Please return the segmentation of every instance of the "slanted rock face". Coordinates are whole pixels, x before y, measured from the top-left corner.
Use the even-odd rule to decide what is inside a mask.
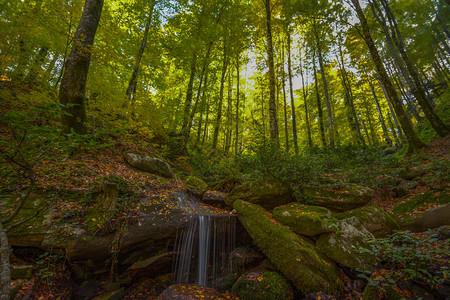
[[[331,211],[323,207],[302,205],[298,203],[292,203],[287,205],[278,207],[273,210],[273,214],[276,220],[284,225],[289,226],[291,230],[301,235],[313,236],[332,231],[329,227],[332,223]]]
[[[133,167],[140,170],[168,178],[173,178],[174,174],[170,167],[168,163],[158,158],[152,158],[148,156],[139,154],[131,153],[125,153],[124,156],[125,160]]]
[[[195,195],[201,197],[206,190],[207,190],[208,186],[203,180],[192,176],[188,176],[184,181],[187,186],[188,190]]]
[[[292,232],[285,226],[273,219],[272,215],[261,207],[241,200],[234,201],[234,207],[238,213],[241,221],[255,243],[260,249],[281,272],[301,291],[305,294],[318,291],[323,291],[327,293],[338,295],[342,293],[343,285],[332,262],[322,256],[314,245],[309,239],[301,237]]]
[[[227,205],[232,206],[235,201],[239,199],[251,203],[260,205],[267,210],[271,210],[278,206],[290,203],[293,199],[291,188],[287,185],[280,182],[268,180],[262,180],[248,183],[239,186],[232,190],[226,198],[225,201]]]
[[[370,202],[374,196],[374,191],[367,187],[352,185],[345,189],[339,190],[329,189],[325,189],[321,187],[313,186],[307,186],[300,189],[306,199],[298,199],[299,202],[303,203],[306,201],[312,205],[324,207],[336,211],[347,211],[364,205]]]
[[[237,295],[241,300],[268,300],[279,299],[290,300],[294,299],[294,292],[292,287],[288,281],[281,275],[273,271],[253,270],[242,275],[233,286],[231,292]]]
[[[317,247],[328,257],[342,265],[355,269],[359,268],[365,270],[370,270],[371,267],[370,262],[370,257],[364,254],[359,253],[358,249],[361,247],[367,248],[369,247],[366,239],[374,239],[374,236],[364,228],[360,221],[355,217],[351,217],[335,223],[340,230],[334,233],[326,233],[320,236],[316,243]]]
[[[399,227],[398,223],[388,214],[378,207],[376,206],[368,206],[359,208],[342,214],[336,217],[341,220],[351,217],[356,217],[362,224],[366,229],[376,237],[383,237],[392,233],[392,231],[398,229]]]
[[[450,203],[445,205],[439,206],[430,210],[426,213],[414,219],[409,223],[405,227],[410,230],[416,232],[426,231],[426,230],[442,226],[450,225]]]

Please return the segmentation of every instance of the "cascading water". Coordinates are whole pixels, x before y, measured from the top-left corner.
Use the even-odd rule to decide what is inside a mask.
[[[200,285],[205,286],[215,286],[217,274],[230,274],[232,271],[231,264],[228,258],[229,253],[235,248],[235,239],[236,217],[232,215],[211,215],[201,214],[190,216],[189,221],[188,228],[179,235],[175,244],[176,258],[174,266],[174,280],[179,283],[186,283],[195,282]]]

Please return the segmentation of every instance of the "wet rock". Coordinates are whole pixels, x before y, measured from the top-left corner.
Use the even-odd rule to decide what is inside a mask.
[[[137,261],[128,268],[126,272],[131,278],[139,278],[147,276],[151,273],[153,277],[154,276],[166,273],[170,271],[173,263],[173,252],[169,252],[150,257],[146,259]]]
[[[241,222],[252,238],[254,242],[259,248],[269,259],[294,285],[298,289],[305,294],[313,292],[322,291],[332,294],[339,295],[342,293],[343,286],[333,263],[319,253],[317,248],[309,239],[297,235],[285,226],[273,219],[272,215],[261,207],[241,200],[234,201],[234,207],[238,213]]]
[[[233,272],[237,272],[239,275],[243,270],[252,265],[256,265],[263,260],[263,256],[251,248],[242,246],[235,249],[231,252],[229,258],[231,262]]]
[[[331,230],[329,226],[334,223],[331,211],[323,207],[302,205],[298,203],[292,203],[287,205],[278,207],[274,209],[273,214],[276,220],[285,225],[295,232],[301,235],[312,236],[318,235],[325,232],[330,232]]]
[[[202,198],[202,202],[218,208],[225,208],[226,206],[225,202],[226,194],[218,191],[206,190],[203,194]]]
[[[170,167],[168,163],[161,159],[148,156],[129,152],[124,154],[125,160],[133,167],[140,170],[150,173],[162,176],[168,178],[173,178],[174,174]]]
[[[302,196],[302,199],[297,199],[298,202],[305,204],[324,207],[336,211],[346,211],[360,207],[370,202],[374,196],[374,192],[371,188],[354,185],[350,185],[343,189],[328,189],[318,186],[305,186],[300,188]]]
[[[90,300],[119,300],[123,298],[125,294],[125,289],[123,288],[121,288],[114,291],[109,292],[93,298]]]
[[[254,204],[258,204],[267,210],[271,210],[278,206],[290,203],[293,199],[291,187],[283,183],[271,180],[262,180],[248,183],[239,186],[232,190],[225,199],[225,203],[231,207],[235,201],[239,199]]]
[[[317,247],[328,257],[342,265],[354,269],[371,270],[370,260],[371,262],[371,257],[366,254],[359,253],[359,248],[370,248],[367,239],[374,239],[374,236],[364,228],[360,221],[355,217],[351,217],[336,223],[338,231],[331,233],[326,233],[320,236],[316,243]]]
[[[33,266],[31,265],[25,265],[23,266],[13,266],[13,268],[10,275],[12,280],[19,279],[30,279],[32,276],[32,272]]]
[[[294,292],[292,287],[288,280],[276,272],[260,270],[252,270],[242,275],[234,284],[231,291],[243,300],[268,300],[279,299],[290,300],[294,299]]]
[[[356,217],[366,229],[376,237],[383,237],[391,234],[394,230],[399,229],[398,223],[388,214],[378,207],[374,206],[368,206],[356,209],[351,211],[340,214],[337,218],[341,220],[351,217]]]
[[[227,292],[231,292],[231,290],[235,282],[239,279],[239,275],[235,274],[230,274],[220,278],[217,282],[217,290],[222,293]]]

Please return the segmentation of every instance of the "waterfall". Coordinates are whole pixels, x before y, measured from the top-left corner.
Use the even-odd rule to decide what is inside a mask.
[[[188,227],[177,238],[175,245],[176,258],[173,271],[174,273],[174,281],[181,283],[190,283],[195,282],[200,285],[205,286],[215,286],[217,274],[228,274],[232,273],[231,263],[228,259],[228,255],[235,247],[235,239],[236,217],[231,215],[208,215],[202,214],[190,216]]]

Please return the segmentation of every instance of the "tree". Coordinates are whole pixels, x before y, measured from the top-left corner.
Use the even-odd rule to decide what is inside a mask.
[[[90,59],[95,36],[100,19],[103,5],[103,0],[86,0],[82,15],[75,34],[71,52],[66,62],[64,73],[62,78],[59,96],[59,103],[65,106],[65,113],[62,118],[62,121],[65,132],[69,132],[73,129],[77,133],[86,133],[85,123],[86,119],[85,98],[85,94],[86,82],[90,64]]]
[[[396,93],[394,88],[389,78],[382,62],[380,56],[370,33],[369,27],[363,11],[359,3],[359,0],[351,0],[356,10],[363,32],[364,38],[375,66],[386,91],[393,106],[395,112],[407,139],[409,144],[408,153],[416,152],[419,148],[423,148],[426,146],[419,139],[415,133],[410,122],[403,109],[402,104]]]

